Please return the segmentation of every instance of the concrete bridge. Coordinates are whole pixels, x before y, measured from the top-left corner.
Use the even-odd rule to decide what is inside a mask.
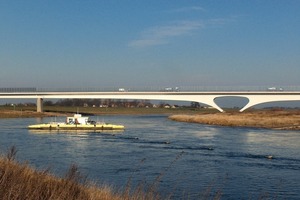
[[[169,92],[163,91],[165,92],[4,92],[0,93],[0,98],[13,99],[37,99],[37,112],[43,112],[43,99],[61,99],[65,98],[76,99],[121,99],[126,100],[130,99],[132,100],[136,99],[147,100],[165,100],[186,101],[203,103],[213,107],[221,112],[225,111],[215,103],[215,99],[222,97],[242,97],[248,99],[248,103],[239,111],[241,112],[253,106],[263,103],[273,102],[288,101],[300,101],[300,92],[296,91],[241,91],[233,92],[235,91],[225,92]]]

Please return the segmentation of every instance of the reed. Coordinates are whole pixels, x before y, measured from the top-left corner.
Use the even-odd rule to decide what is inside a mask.
[[[87,180],[86,176],[80,173],[76,165],[72,164],[66,173],[63,178],[52,175],[48,169],[41,171],[35,170],[26,163],[17,162],[15,158],[17,153],[16,147],[11,147],[6,155],[0,155],[0,200],[19,200],[23,199],[30,200],[43,200],[47,199],[62,200],[60,199],[69,200],[146,200],[172,199],[172,193],[168,194],[163,197],[157,192],[159,182],[162,178],[179,159],[183,156],[184,152],[180,152],[176,157],[156,178],[151,184],[147,185],[143,182],[132,188],[130,177],[124,190],[115,190],[112,186],[104,185],[97,185]],[[221,190],[219,189],[213,192],[211,187],[202,194],[200,199],[209,199],[212,197],[215,199],[221,199]],[[137,170],[144,161],[144,158],[137,167]],[[188,193],[183,199],[189,198]]]
[[[146,160],[144,159],[136,166],[136,170],[132,174],[123,190],[115,190],[112,186],[104,185],[97,185],[87,180],[86,176],[79,172],[78,168],[75,164],[71,164],[69,169],[62,178],[52,175],[49,169],[41,171],[36,170],[29,166],[28,163],[21,163],[16,161],[17,149],[13,145],[5,155],[0,155],[0,200],[18,200],[22,199],[31,200],[59,199],[70,200],[132,200],[148,200],[171,199],[172,194],[162,198],[157,191],[159,183],[162,178],[182,156],[185,152],[180,152],[176,157],[156,178],[152,183],[147,185],[143,182],[139,183],[136,187],[132,187],[131,181],[136,172]]]
[[[88,181],[78,170],[77,166],[73,164],[70,167],[63,178],[57,177],[51,174],[48,169],[41,171],[35,170],[26,163],[21,163],[16,161],[15,158],[17,151],[15,147],[12,147],[6,155],[0,155],[0,199],[5,200],[15,200],[24,199],[28,200],[51,199],[56,199],[73,200],[77,199],[84,200],[108,200],[151,199],[159,199],[157,193],[153,192],[145,193],[141,187],[134,188],[132,192],[122,191],[117,192],[112,187],[105,185],[100,185],[100,186]]]
[[[177,114],[184,113],[193,114],[201,112],[208,113],[217,112],[213,110],[196,109],[184,108],[175,108],[177,109],[169,108],[171,109],[163,108],[131,108],[117,107],[113,108],[111,107],[107,108],[93,107],[84,107],[62,106],[44,106],[44,112],[40,113],[36,112],[36,107],[28,106],[19,106],[15,108],[10,106],[0,106],[0,118],[16,118],[37,117],[58,116],[62,116],[79,111],[79,113],[89,114],[96,115],[118,114],[127,115],[134,115],[139,114],[143,115],[152,114]]]
[[[296,110],[290,111],[291,110],[284,111],[268,110],[266,111],[262,110],[259,111],[254,111],[239,113],[241,112],[231,112],[221,113],[207,114],[185,115],[187,114],[173,115],[169,116],[169,119],[182,122],[199,123],[213,125],[243,127],[270,128],[273,129],[298,130],[300,130],[300,111]]]

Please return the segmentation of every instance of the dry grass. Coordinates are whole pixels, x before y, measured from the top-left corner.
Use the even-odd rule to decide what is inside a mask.
[[[16,151],[15,147],[12,147],[6,155],[0,155],[0,200],[44,200],[48,199],[55,200],[131,200],[149,200],[172,199],[172,193],[169,194],[165,197],[163,199],[157,191],[160,180],[177,161],[179,159],[183,156],[184,152],[179,153],[174,160],[170,163],[168,167],[163,170],[150,185],[145,185],[144,183],[140,183],[137,187],[132,188],[131,183],[131,179],[129,179],[127,184],[123,190],[117,190],[110,186],[106,185],[97,185],[90,182],[79,172],[76,165],[71,165],[69,169],[63,178],[57,177],[51,174],[48,169],[42,171],[38,171],[29,166],[28,163],[20,163],[15,161]],[[209,189],[204,191],[205,193],[201,195],[201,199],[221,199],[222,194],[221,189],[217,189],[215,195],[211,187]],[[190,199],[186,196],[187,198],[183,197],[183,199]]]
[[[39,112],[28,110],[14,110],[0,109],[0,118],[23,118],[40,117],[47,117],[63,115],[65,114],[62,114],[51,112],[37,113]]]
[[[17,163],[14,158],[16,154],[15,148],[13,146],[6,156],[0,156],[0,199],[5,200],[19,200],[23,199],[30,200],[43,200],[47,199],[60,200],[62,199],[67,200],[109,200],[150,199],[159,199],[159,196],[154,192],[143,193],[142,188],[137,188],[132,191],[128,190],[122,192],[117,192],[107,185],[99,186],[89,182],[79,173],[77,168],[75,165],[71,165],[70,169],[66,174],[64,178],[55,177],[54,175],[50,174],[48,170],[40,171],[33,169],[26,163]]]
[[[201,112],[219,112],[215,110],[194,109],[188,108],[165,109],[167,108],[125,108],[121,107],[115,108],[83,107],[51,106],[44,106],[44,113],[36,113],[36,107],[31,106],[20,106],[16,107],[6,106],[0,106],[0,118],[18,118],[35,117],[58,116],[65,115],[69,115],[78,111],[80,113],[98,115],[115,114],[130,115],[143,114],[141,115],[154,114],[178,114],[180,113],[193,114]]]
[[[300,110],[256,110],[258,111],[238,112],[230,112],[209,114],[185,115],[173,115],[169,117],[169,119],[177,121],[185,122],[198,123],[213,125],[228,126],[249,127],[268,128],[275,129],[298,130],[300,129]]]

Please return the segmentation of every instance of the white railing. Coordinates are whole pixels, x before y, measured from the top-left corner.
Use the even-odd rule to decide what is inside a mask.
[[[73,88],[69,87],[63,88],[65,87],[57,88],[46,88],[24,87],[10,87],[0,88],[0,92],[4,93],[21,92],[113,92],[120,91],[121,87],[124,91],[133,92],[146,92],[169,91],[183,91],[181,92],[197,91],[201,92],[202,91],[206,92],[207,91],[218,91],[222,92],[222,91],[226,92],[233,91],[300,91],[300,86],[177,86],[171,87],[169,86],[165,87],[153,86],[149,87],[125,86],[120,87],[110,86],[104,87],[75,87]]]

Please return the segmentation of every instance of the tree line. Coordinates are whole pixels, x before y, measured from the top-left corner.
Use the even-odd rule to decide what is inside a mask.
[[[147,100],[125,100],[105,99],[59,99],[61,100],[54,101],[48,100],[44,100],[43,105],[46,106],[55,106],[76,107],[123,107],[127,108],[142,107],[158,107],[162,108],[167,106],[172,107],[170,106],[177,107],[184,107],[199,108],[200,104],[197,102],[191,102],[190,106],[185,106],[171,105],[167,103],[163,102],[159,102],[158,104],[153,104],[151,101]],[[34,103],[20,103],[16,104],[6,103],[5,106],[36,106],[36,104]]]
[[[67,106],[86,107],[153,107],[153,104],[148,100],[144,100],[140,101],[136,100],[128,101],[130,100],[123,100],[105,99],[61,99],[56,102],[50,101],[44,101],[44,106]]]

